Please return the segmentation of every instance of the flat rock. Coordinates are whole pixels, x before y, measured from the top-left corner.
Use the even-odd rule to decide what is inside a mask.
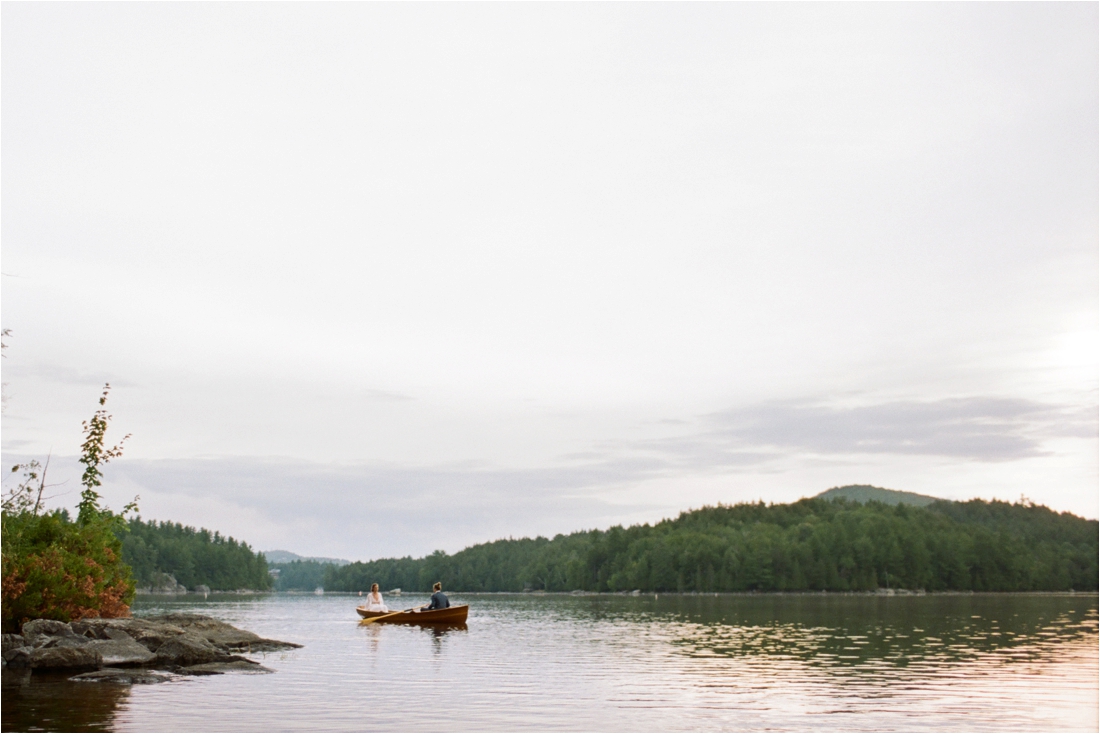
[[[155,651],[168,640],[183,634],[185,630],[172,624],[153,622],[139,618],[90,618],[71,623],[75,633],[94,639],[117,639],[124,634],[151,652]]]
[[[156,655],[124,633],[116,632],[113,639],[93,639],[82,636],[38,638],[36,649],[42,650],[62,648],[83,649],[97,652],[101,657],[103,664],[108,666],[129,665],[144,665],[156,660]]]
[[[148,618],[94,618],[75,621],[71,625],[51,620],[32,620],[23,626],[23,635],[5,636],[4,667],[14,669],[24,668],[49,669],[145,666],[177,668],[211,664],[240,664],[217,672],[236,670],[267,671],[251,661],[234,654],[240,652],[262,652],[302,647],[297,644],[267,639],[204,615],[174,613]]]
[[[162,682],[170,680],[170,676],[141,670],[128,670],[113,668],[105,668],[98,670],[73,676],[68,680],[76,682],[107,683],[123,685],[150,684]]]
[[[295,648],[302,647],[298,644],[262,638],[254,633],[237,628],[208,616],[188,613],[171,613],[144,618],[151,622],[166,623],[202,637],[216,646],[229,650],[249,650],[255,652]]]
[[[157,655],[127,636],[127,639],[95,640],[89,640],[86,645],[100,654],[104,664],[109,666],[122,665],[144,665],[150,663],[156,659]]]
[[[189,666],[179,669],[179,672],[192,675],[212,675],[228,673],[263,674],[273,673],[275,671],[250,661],[237,660],[229,662],[218,662]]]
[[[49,648],[33,648],[29,655],[29,666],[33,669],[60,669],[83,668],[97,668],[102,666],[102,657],[97,651],[84,647],[49,647]]]
[[[72,629],[76,634],[99,639],[110,639],[122,634],[126,634],[152,652],[157,652],[166,642],[186,634],[200,637],[225,652],[234,651],[262,652],[302,647],[297,644],[262,638],[255,634],[204,615],[181,613],[172,613],[145,618],[87,619],[72,623]]]
[[[188,633],[169,639],[156,650],[156,663],[177,666],[188,666],[207,663],[220,662],[225,662],[229,656],[226,652],[216,647],[204,638]]]

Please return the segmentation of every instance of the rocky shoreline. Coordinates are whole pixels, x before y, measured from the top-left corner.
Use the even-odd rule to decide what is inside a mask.
[[[170,613],[141,618],[90,618],[67,623],[42,619],[25,622],[20,634],[3,634],[2,639],[3,676],[27,678],[33,673],[74,673],[70,680],[78,682],[111,683],[127,685],[162,682],[181,675],[212,675],[232,672],[267,673],[275,672],[244,656],[302,647],[294,643],[267,639],[204,615],[181,613]]]

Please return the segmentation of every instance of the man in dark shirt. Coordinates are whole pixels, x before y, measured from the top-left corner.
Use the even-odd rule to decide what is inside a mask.
[[[449,601],[445,594],[441,590],[441,582],[436,582],[433,586],[433,593],[431,599],[430,604],[417,611],[424,611],[447,608],[450,606]]]

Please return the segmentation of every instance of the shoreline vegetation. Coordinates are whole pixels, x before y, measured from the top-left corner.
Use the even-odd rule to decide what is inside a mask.
[[[325,568],[323,588],[329,591],[362,591],[377,581],[382,587],[426,592],[433,580],[443,579],[448,590],[456,592],[500,591],[684,593],[761,592],[868,592],[888,594],[899,589],[930,592],[1011,591],[1095,591],[1098,587],[1098,523],[1022,500],[1018,503],[976,500],[955,502],[859,485],[831,490],[821,496],[788,504],[742,504],[701,508],[658,523],[579,532],[568,535],[503,540],[471,546],[452,555],[439,551],[421,558],[391,558]],[[843,489],[862,496],[849,500]]]
[[[64,624],[92,618],[127,619],[139,585],[146,591],[194,591],[208,593],[213,589],[270,589],[273,583],[263,554],[255,554],[247,544],[221,534],[168,522],[147,522],[126,515],[137,512],[137,498],[117,513],[103,505],[100,493],[104,465],[121,456],[128,435],[112,447],[106,443],[106,433],[112,417],[105,407],[111,387],[108,383],[103,390],[93,417],[82,424],[83,441],[79,461],[84,467],[81,495],[75,520],[66,509],[45,509],[49,460],[18,464],[10,470],[22,479],[4,493],[2,503],[2,606],[0,624],[5,635],[13,635],[32,619]]]
[[[261,591],[271,589],[274,584],[264,555],[254,552],[248,544],[203,528],[199,529],[170,522],[143,521],[139,516],[129,520],[121,536],[123,560],[131,566],[138,589],[144,593],[178,593],[186,589],[199,592],[249,590]]]
[[[124,515],[136,509],[136,498],[118,514],[103,506],[100,491],[103,466],[121,455],[127,436],[110,448],[104,439],[111,417],[105,407],[111,386],[107,384],[98,401],[99,407],[90,420],[82,423],[83,442],[79,461],[85,467],[81,480],[82,489],[75,521],[64,508],[46,512],[44,505],[49,458],[43,465],[36,461],[14,466],[11,473],[22,473],[23,480],[4,494],[2,505],[2,610],[0,616],[3,633],[13,633],[29,620],[42,619],[66,622],[92,617],[107,618],[129,617],[135,589],[130,567],[122,559],[122,542],[118,539],[125,526]]]
[[[886,598],[901,597],[959,597],[982,596],[1100,596],[1099,590],[1078,590],[1074,589],[1045,591],[962,591],[952,590],[930,591],[922,589],[892,589],[881,588],[877,590],[857,591],[833,591],[825,590],[702,592],[698,591],[664,592],[603,591],[546,591],[542,590],[508,591],[462,591],[448,590],[448,594],[460,594],[466,596],[591,597],[616,598],[679,597],[688,598],[794,596],[819,597],[840,596],[849,597],[853,596]],[[206,598],[224,596],[265,596],[274,595],[297,596],[318,596],[316,592],[300,590],[247,590],[200,592],[192,591],[174,592],[151,592],[138,589],[136,597],[193,596]],[[400,598],[410,596],[428,596],[428,591],[403,591],[400,595],[388,592],[381,592],[384,597]],[[359,598],[359,591],[344,591],[324,590],[323,595]]]

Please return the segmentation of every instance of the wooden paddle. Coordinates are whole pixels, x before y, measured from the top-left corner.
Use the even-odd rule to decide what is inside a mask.
[[[389,613],[375,617],[369,618],[362,620],[360,624],[365,625],[371,624],[383,619],[412,611],[420,607],[414,607],[409,609]]]

